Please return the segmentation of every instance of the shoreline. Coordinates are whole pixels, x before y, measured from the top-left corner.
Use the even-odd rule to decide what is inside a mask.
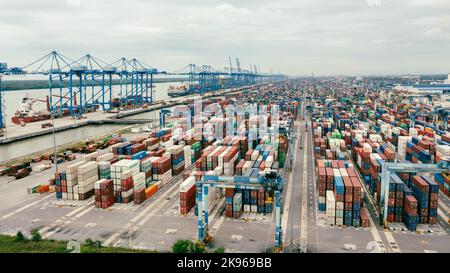
[[[2,80],[2,92],[8,92],[28,90],[41,90],[49,88],[49,80]],[[173,77],[175,78],[167,78],[153,79],[153,84],[162,83],[177,82],[182,82],[188,80],[185,78]],[[120,79],[113,79],[112,84],[113,86],[121,84]],[[63,82],[63,87],[66,88],[70,85],[66,82]],[[76,86],[79,82],[78,80],[74,80],[72,84]],[[96,86],[101,86],[100,82],[93,85]],[[105,80],[105,86],[110,82],[107,80]],[[122,84],[125,84],[126,84],[126,81],[122,80]],[[128,84],[131,84],[131,81],[129,79]]]

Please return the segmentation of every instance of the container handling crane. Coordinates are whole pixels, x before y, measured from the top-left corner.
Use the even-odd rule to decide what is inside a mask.
[[[437,128],[436,124],[437,126],[439,122],[439,117],[441,118],[440,120],[441,124],[440,129],[444,131],[447,131],[448,127],[448,115],[450,111],[450,108],[448,107],[436,107],[434,113],[433,118],[433,122]]]
[[[0,75],[0,137],[3,137],[5,133],[4,134],[5,122],[5,117],[4,108],[5,110],[4,100],[2,94],[2,84],[1,86],[2,79],[2,75]]]
[[[209,187],[231,188],[240,189],[250,189],[254,190],[263,189],[272,189],[275,193],[275,215],[276,219],[275,246],[278,250],[282,248],[282,239],[281,216],[282,199],[283,179],[276,170],[267,170],[263,175],[259,174],[254,176],[227,176],[207,175],[206,173],[200,181],[196,181],[196,185],[198,206],[198,241],[204,244],[208,243],[212,238],[209,233],[209,229],[208,227],[209,221],[208,200],[207,196]],[[202,207],[202,203],[204,203],[204,208]]]
[[[170,115],[171,113],[171,111],[167,109],[161,109],[160,112],[160,129],[165,127],[166,125],[166,115]]]
[[[444,157],[442,161],[441,161],[436,164],[423,164],[411,163],[385,162],[382,164],[381,183],[381,190],[380,203],[382,207],[381,209],[380,220],[381,223],[386,229],[387,225],[388,203],[389,190],[389,186],[390,176],[392,172],[411,173],[446,173],[450,172],[450,157]]]

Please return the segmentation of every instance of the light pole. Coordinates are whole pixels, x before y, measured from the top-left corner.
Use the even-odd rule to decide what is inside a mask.
[[[52,126],[53,140],[54,150],[55,172],[58,173],[58,166],[57,153],[56,140],[55,123],[54,116],[52,112],[50,115],[51,116]]]
[[[0,75],[0,119],[1,117],[0,124],[0,137],[4,136],[5,138],[7,137],[6,122],[5,110],[6,106],[3,102],[4,102],[2,94],[2,75]]]

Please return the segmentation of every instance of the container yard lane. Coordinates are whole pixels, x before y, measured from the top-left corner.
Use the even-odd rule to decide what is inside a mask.
[[[298,136],[294,146],[294,155],[292,167],[289,173],[289,177],[287,185],[283,210],[282,227],[285,234],[284,241],[286,252],[300,252],[301,224],[301,213],[302,205],[301,200],[307,198],[303,198],[301,188],[303,176],[303,162],[304,158],[303,153],[297,152],[299,148],[300,122],[296,121],[294,124],[294,130]]]
[[[139,212],[134,215],[130,212],[131,219],[126,224],[121,226],[118,231],[114,233],[104,241],[104,245],[119,246],[129,246],[128,238],[137,242],[145,240],[139,240],[139,235],[142,235],[141,229],[146,229],[146,225],[151,219],[153,220],[156,215],[161,216],[160,212],[169,210],[171,206],[176,199],[178,192],[179,185],[182,180],[182,174],[172,179],[172,180],[169,184],[165,186],[165,190],[156,194],[155,195],[151,204],[146,204],[147,206]],[[153,231],[153,237],[159,235]],[[188,170],[188,171],[193,169],[192,165]],[[151,221],[151,223],[157,223],[158,221]]]
[[[305,121],[296,121],[294,124],[295,131],[297,136],[294,148],[294,154],[293,167],[288,180],[286,192],[282,225],[285,235],[285,246],[286,252],[319,252],[319,242],[315,199],[316,201],[314,172],[311,141],[311,135],[305,132]]]

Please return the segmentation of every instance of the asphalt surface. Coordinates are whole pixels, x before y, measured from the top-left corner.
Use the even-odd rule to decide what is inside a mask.
[[[170,251],[174,242],[179,239],[195,239],[197,235],[197,218],[192,211],[186,216],[179,215],[178,194],[178,187],[182,180],[181,176],[176,177],[151,198],[140,205],[130,204],[116,204],[105,210],[94,207],[93,198],[82,201],[66,201],[56,200],[54,194],[28,194],[26,188],[41,183],[46,183],[48,178],[53,176],[54,168],[16,181],[6,177],[0,177],[0,233],[13,235],[19,230],[28,235],[32,229],[38,228],[44,238],[67,240],[74,239],[82,242],[88,238],[102,241],[104,245],[129,247],[165,251]],[[303,136],[296,139],[293,169],[288,165],[284,174],[287,179],[283,193],[283,214],[282,218],[285,252],[356,252],[450,252],[449,225],[445,218],[449,216],[449,199],[441,194],[440,214],[438,223],[430,234],[426,229],[420,234],[398,229],[385,230],[379,226],[375,210],[370,203],[366,204],[372,219],[372,227],[362,228],[328,226],[324,220],[324,213],[317,212],[317,194],[311,132],[304,133],[304,121],[297,121],[295,127]],[[274,215],[244,214],[243,219],[230,219],[223,217],[223,199],[210,213],[210,221],[209,226],[213,247],[224,247],[227,252],[264,252],[274,247],[275,222]],[[298,148],[300,139],[304,142],[303,149]],[[72,162],[67,162],[59,166],[63,168]]]
[[[296,143],[294,161],[292,171],[292,181],[286,184],[284,191],[284,204],[288,208],[284,208],[286,224],[283,228],[285,232],[285,252],[300,252],[323,253],[331,252],[358,253],[380,252],[384,253],[431,252],[450,252],[450,226],[448,222],[449,212],[449,198],[440,193],[440,203],[439,207],[441,212],[438,218],[438,226],[421,226],[419,232],[410,232],[401,224],[392,226],[388,229],[384,229],[379,225],[378,215],[370,197],[365,205],[371,217],[371,224],[370,228],[354,227],[340,227],[326,225],[325,214],[317,210],[318,197],[316,183],[312,136],[311,132],[305,132],[304,121],[296,121],[295,130],[304,136],[296,138],[296,142],[305,141],[302,150]],[[288,165],[286,177],[290,177],[290,167]]]

